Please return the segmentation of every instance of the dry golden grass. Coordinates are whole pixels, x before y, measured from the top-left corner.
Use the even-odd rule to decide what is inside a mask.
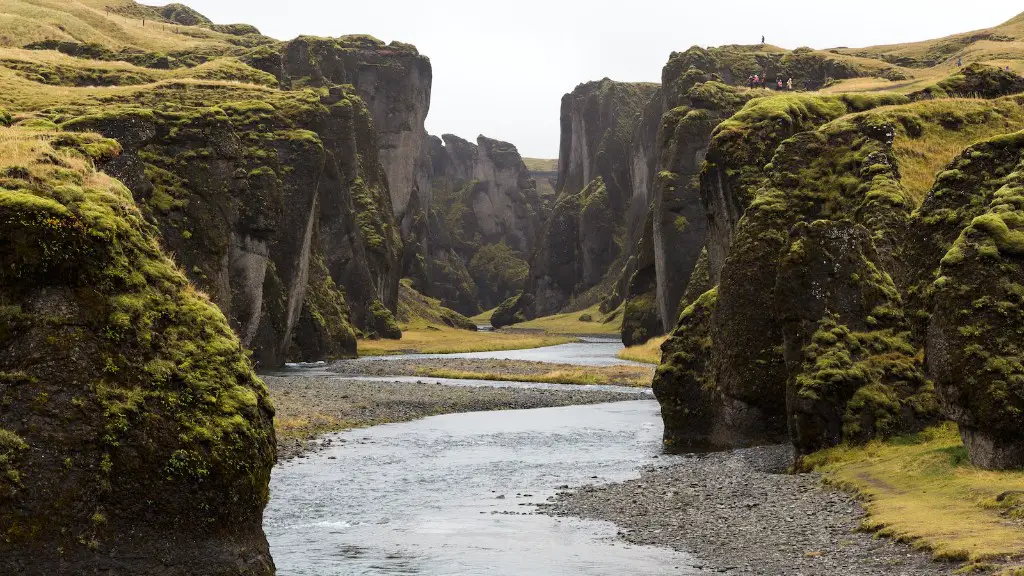
[[[573,340],[570,338],[550,335],[489,332],[477,332],[447,328],[412,330],[403,331],[402,340],[358,340],[358,351],[360,356],[370,356],[415,353],[436,354],[526,349],[567,343]]]
[[[204,47],[228,48],[230,36],[199,27],[188,27],[188,35],[174,32],[183,28],[148,21],[144,27],[141,20],[105,13],[104,6],[124,3],[117,0],[0,0],[0,46],[14,47],[45,40],[71,40],[86,43],[98,43],[116,51],[128,46],[154,52],[165,52]]]
[[[1024,560],[1024,498],[1012,496],[1000,502],[996,498],[1005,492],[1024,490],[1024,472],[996,472],[979,469],[970,464],[955,425],[950,423],[913,436],[899,438],[884,442],[877,441],[863,447],[838,447],[808,457],[804,463],[823,472],[827,480],[857,493],[864,499],[869,518],[863,523],[865,528],[931,551],[937,559],[979,562],[1011,559]]]
[[[558,172],[558,159],[548,159],[526,158],[522,158],[528,170],[538,172]]]
[[[616,355],[621,359],[650,364],[657,365],[661,363],[662,357],[661,345],[669,338],[667,335],[650,340],[644,344],[625,348]]]
[[[936,123],[926,124],[924,134],[920,138],[898,137],[894,144],[894,151],[898,161],[903,184],[919,206],[934,184],[938,173],[967,147],[981,140],[997,135],[1016,131],[1024,128],[1024,114],[1019,105],[1005,103],[997,107],[1000,113],[991,115],[990,120],[983,124],[969,125],[959,130],[949,130]],[[993,109],[993,101],[970,99],[946,99],[914,103],[910,106],[917,112],[934,116],[946,111],[954,111],[965,116],[976,111],[979,115]]]
[[[650,387],[653,376],[653,368],[640,366],[576,367],[560,367],[547,372],[537,372],[531,370],[515,373],[515,364],[510,364],[511,371],[496,372],[451,370],[426,368],[419,369],[415,372],[421,376],[441,378],[522,382],[533,382],[582,385],[611,385],[635,387]]]
[[[585,310],[550,316],[514,325],[516,329],[538,330],[550,334],[583,335],[619,335],[621,328],[621,310],[614,312],[610,315],[605,315],[600,312],[599,307],[596,305]],[[591,320],[580,320],[588,316]]]

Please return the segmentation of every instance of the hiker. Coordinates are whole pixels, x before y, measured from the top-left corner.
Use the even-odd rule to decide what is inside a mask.
[[[748,84],[748,88],[752,89],[754,85],[754,76],[749,74],[747,82]]]
[[[778,90],[782,90],[783,88],[783,80],[780,78],[778,78],[777,81],[777,86]]]
[[[957,64],[958,67],[962,67],[963,65],[962,57],[958,57]]]
[[[793,80],[791,77],[787,80],[786,87],[787,85],[787,90],[792,91],[793,89]]]
[[[765,37],[766,36],[762,35],[761,42],[762,45],[766,44],[765,43]]]
[[[758,75],[756,73],[753,77],[753,83],[754,87],[758,86],[760,84],[760,80]]]

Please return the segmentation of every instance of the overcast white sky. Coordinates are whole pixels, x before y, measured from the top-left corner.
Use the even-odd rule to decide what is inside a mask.
[[[472,140],[480,133],[516,144],[524,156],[554,158],[558,155],[560,97],[580,83],[605,77],[625,81],[657,81],[671,51],[681,51],[694,44],[704,46],[758,42],[763,33],[769,43],[787,48],[810,47],[863,46],[921,40],[997,25],[1024,11],[1021,0],[857,0],[850,2],[798,0],[571,0],[432,0],[182,0],[220,24],[241,22],[256,25],[264,34],[285,40],[305,33],[327,37],[366,32],[388,42],[395,39],[414,44],[432,60],[434,75],[432,105],[426,126],[432,134],[453,133]]]

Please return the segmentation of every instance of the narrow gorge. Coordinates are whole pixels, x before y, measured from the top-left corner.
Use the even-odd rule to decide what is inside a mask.
[[[0,574],[270,575],[275,573],[702,574],[1018,574],[1024,572],[1024,65],[1024,13],[996,27],[927,41],[862,48],[787,49],[765,44],[694,47],[669,54],[659,82],[587,81],[563,95],[558,113],[557,159],[536,158],[533,144],[505,142],[506,133],[431,135],[439,83],[453,80],[413,44],[361,34],[276,40],[249,24],[220,24],[180,3],[155,8],[128,0],[0,1],[0,525]]]

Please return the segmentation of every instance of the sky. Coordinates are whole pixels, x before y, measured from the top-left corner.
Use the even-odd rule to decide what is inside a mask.
[[[246,23],[255,25],[266,35],[285,40],[303,34],[326,36],[367,33],[388,42],[394,39],[413,44],[433,62],[433,93],[426,129],[433,134],[452,133],[474,141],[478,133],[515,144],[524,157],[557,158],[559,141],[560,98],[580,83],[607,77],[622,81],[660,81],[661,70],[672,51],[682,51],[693,45],[756,44],[764,34],[768,43],[790,49],[805,46],[822,49],[842,46],[855,47],[925,40],[1001,24],[1024,10],[1020,0],[859,0],[852,2],[797,0],[592,0],[588,1],[528,0],[356,0],[183,0],[217,23]]]

